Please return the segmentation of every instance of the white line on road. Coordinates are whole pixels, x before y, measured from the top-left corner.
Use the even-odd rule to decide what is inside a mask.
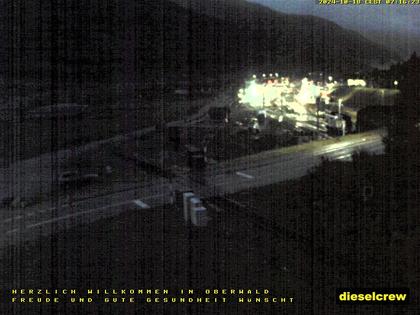
[[[27,228],[31,228],[47,224],[56,222],[89,213],[99,210],[115,207],[122,205],[128,204],[131,202],[121,202],[123,203],[114,204],[102,207],[67,215],[44,221],[27,226]],[[21,215],[3,220],[3,223],[7,223],[19,220],[23,218],[24,217]],[[150,208],[150,206],[140,200],[135,200],[131,201],[142,207],[146,209]],[[146,200],[164,196],[164,194],[157,194],[143,198],[143,200]],[[57,208],[53,208],[49,209],[45,209],[37,211],[40,213],[44,213],[48,211],[54,210]],[[14,233],[18,231],[18,229],[14,229],[5,233]],[[35,213],[29,213],[27,217],[31,217],[35,215]],[[141,205],[136,203],[136,201],[142,202]]]
[[[15,217],[9,218],[3,221],[3,223],[7,223],[12,221],[14,220],[18,220],[22,218],[22,216],[20,215]]]
[[[42,221],[38,223],[26,226],[28,227],[26,228],[32,228],[56,222],[74,217],[77,217],[86,214],[105,209],[119,206],[124,205],[130,203],[128,202],[120,202],[122,203],[114,204],[110,205],[85,211],[80,212],[59,217],[50,220]]]
[[[100,210],[116,207],[129,204],[132,202],[136,203],[136,201],[139,201],[147,207],[145,208],[149,208],[151,207],[140,200],[134,200],[132,201],[127,201],[115,204],[108,205],[103,207],[92,209],[89,210],[63,216],[48,220],[39,222],[31,225],[29,225],[25,228],[29,229],[45,225],[76,217],[90,213]],[[157,194],[159,195],[154,195],[143,198],[144,199],[152,199],[158,197],[163,196],[163,194]],[[7,230],[6,234],[14,233],[18,231],[20,229],[16,229],[8,231]]]
[[[19,228],[16,228],[12,230],[6,232],[6,234],[10,234],[15,233],[19,231]]]
[[[142,201],[140,200],[134,200],[133,202],[140,207],[144,209],[150,209],[150,206]]]
[[[249,179],[254,179],[254,176],[241,172],[236,172],[236,175]]]

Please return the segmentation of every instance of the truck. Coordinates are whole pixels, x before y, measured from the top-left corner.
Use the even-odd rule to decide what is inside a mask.
[[[202,227],[207,226],[208,221],[207,210],[204,206],[200,198],[191,191],[187,191],[183,192],[179,192],[178,194],[182,199],[182,205],[185,223],[191,223],[192,225]]]

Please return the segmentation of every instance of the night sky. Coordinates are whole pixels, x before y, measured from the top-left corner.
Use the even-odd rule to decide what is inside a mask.
[[[356,30],[366,37],[370,39],[383,44],[389,48],[396,50],[403,58],[413,50],[420,50],[420,5],[381,5],[377,6],[369,5],[337,5],[331,6],[319,5],[317,0],[249,0],[251,2],[259,3],[270,7],[285,13],[298,14],[308,14],[317,16],[328,19],[346,28]]]

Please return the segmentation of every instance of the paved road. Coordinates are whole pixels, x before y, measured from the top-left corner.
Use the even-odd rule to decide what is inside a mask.
[[[139,138],[155,130],[155,125],[144,129],[113,137],[109,139],[101,140],[93,142],[80,146],[41,155],[30,159],[18,161],[5,168],[0,168],[0,200],[13,196],[16,198],[24,200],[32,200],[37,198],[40,194],[47,195],[57,184],[57,180],[62,171],[61,166],[64,162],[92,151],[97,150],[113,144],[121,143],[131,138]],[[169,123],[168,126],[187,125],[193,125],[198,123],[205,118],[210,107],[222,104],[230,105],[234,102],[229,92],[224,92],[210,101],[197,112],[184,120],[176,121]]]
[[[206,172],[197,176],[206,180],[200,184],[196,177],[181,174],[170,180],[163,178],[154,180],[146,186],[141,186],[130,190],[108,194],[64,204],[50,203],[22,210],[18,209],[2,218],[0,224],[0,247],[31,239],[41,235],[51,234],[58,230],[82,224],[87,224],[105,217],[111,217],[129,209],[137,209],[141,211],[152,211],[155,206],[172,203],[174,190],[181,190],[192,189],[204,198],[216,195],[222,195],[237,192],[252,187],[259,187],[303,176],[313,167],[318,164],[323,156],[336,160],[349,159],[352,153],[361,150],[379,154],[383,152],[382,136],[383,132],[377,131],[368,133],[353,135],[344,138],[310,143],[290,148],[265,152],[252,156],[244,157],[231,161],[210,166]]]
[[[222,166],[220,170],[213,170],[213,176],[207,176],[208,180],[208,185],[217,187],[217,190],[226,193],[232,193],[252,187],[259,187],[304,176],[309,170],[320,163],[322,156],[334,160],[349,160],[354,152],[362,150],[377,154],[383,153],[382,135],[383,131],[364,133],[347,137],[318,142],[317,144],[311,143],[296,147],[296,151],[284,154],[284,150],[277,150],[265,152],[244,158],[241,158]]]
[[[117,136],[109,139],[97,141],[81,146],[50,153],[43,154],[34,158],[18,161],[6,168],[0,168],[0,200],[12,196],[21,196],[22,199],[29,200],[41,192],[44,194],[48,193],[56,184],[58,178],[63,170],[61,170],[61,164],[70,159],[82,155],[82,154],[111,144],[120,142],[128,137],[139,137],[155,130],[155,127],[150,127],[129,134]]]

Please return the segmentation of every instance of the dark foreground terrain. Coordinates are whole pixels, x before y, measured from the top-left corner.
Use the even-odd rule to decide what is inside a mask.
[[[400,223],[401,214],[387,211],[389,201],[386,182],[370,182],[375,193],[364,196],[360,179],[369,179],[384,166],[381,158],[368,159],[377,167],[369,167],[372,173],[368,173],[359,165],[356,170],[353,163],[328,162],[310,175],[298,181],[293,181],[206,201],[212,219],[208,227],[199,229],[188,227],[184,224],[181,211],[171,206],[146,210],[133,209],[114,218],[102,220],[88,226],[82,226],[3,250],[1,265],[2,306],[7,314],[90,314],[240,314],[418,314],[418,255],[417,228]],[[145,299],[166,296],[154,294],[134,295],[135,303],[103,303],[104,294],[93,295],[93,303],[23,304],[11,304],[11,288],[78,289],[77,298],[86,297],[87,289],[168,289],[171,297],[186,297],[179,293],[179,289],[194,289],[193,297],[219,298],[219,303],[147,303]],[[409,306],[342,306],[335,303],[336,289],[340,287],[358,288],[407,287],[411,293]],[[270,289],[269,297],[293,298],[293,302],[277,303],[237,303],[239,296],[235,294],[206,295],[204,289]],[[253,293],[242,297],[249,298],[262,297]],[[128,297],[117,294],[110,297]],[[227,299],[226,303],[220,302],[223,297]],[[65,300],[70,296],[59,295]]]

